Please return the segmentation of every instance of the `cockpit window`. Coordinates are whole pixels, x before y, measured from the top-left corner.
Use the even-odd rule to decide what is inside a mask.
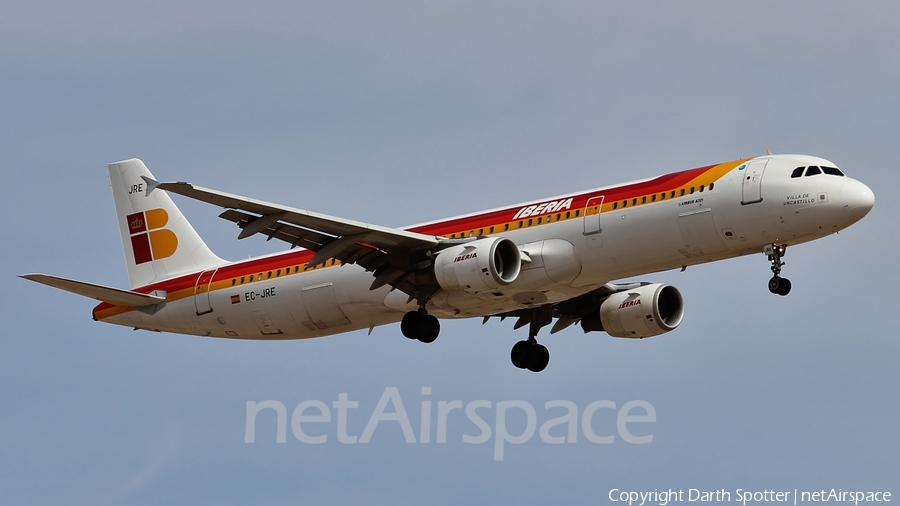
[[[807,170],[805,175],[808,177],[809,176],[821,174],[821,171],[818,166],[810,166]]]
[[[844,177],[844,175],[838,168],[832,167],[828,167],[822,166],[821,169],[825,174]]]
[[[796,167],[798,168],[794,169],[791,175],[791,178],[798,178],[802,176],[804,171],[805,167]]]

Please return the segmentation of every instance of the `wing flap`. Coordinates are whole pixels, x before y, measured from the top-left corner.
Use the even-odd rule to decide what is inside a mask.
[[[334,258],[345,264],[357,264],[374,274],[372,289],[388,284],[419,300],[425,300],[439,288],[432,285],[420,285],[413,272],[428,266],[432,252],[458,242],[452,240],[340,218],[275,204],[196,186],[183,182],[160,183],[148,181],[148,191],[160,189],[225,208],[219,217],[233,222],[241,229],[239,239],[259,234],[286,242],[292,247],[300,247],[316,252],[307,265],[313,267]]]
[[[60,277],[37,273],[20,275],[20,277],[26,279],[97,300],[117,305],[138,308],[159,304],[166,301],[165,296],[149,295],[127,290],[104,286]]]
[[[273,229],[276,224],[286,223],[333,238],[365,234],[368,243],[385,250],[392,249],[417,250],[436,246],[440,243],[436,237],[403,230],[379,226],[275,204],[196,186],[185,182],[166,182],[156,184],[156,188],[205,202],[241,212],[237,213],[223,213],[223,218],[233,221],[240,215],[239,227],[244,222],[240,238]],[[256,226],[257,220],[264,220]]]

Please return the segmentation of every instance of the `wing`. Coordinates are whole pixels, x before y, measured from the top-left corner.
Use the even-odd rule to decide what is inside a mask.
[[[583,318],[597,311],[604,300],[611,295],[618,292],[635,289],[648,283],[635,282],[624,284],[607,284],[580,296],[553,304],[547,304],[532,308],[523,308],[484,317],[483,324],[493,317],[499,317],[501,321],[509,317],[516,317],[517,320],[513,328],[518,329],[530,324],[534,333],[553,322],[553,318],[556,318],[556,322],[550,330],[551,335],[579,322]]]
[[[428,253],[459,242],[437,237],[340,218],[275,204],[196,186],[185,182],[158,182],[145,177],[148,192],[159,189],[222,207],[226,209],[220,216],[242,228],[237,238],[241,239],[257,234],[287,242],[293,247],[302,247],[316,252],[308,265],[312,267],[333,258],[343,263],[355,263],[372,272],[375,278],[371,290],[389,284],[415,298],[427,298],[436,288],[417,285],[414,272],[431,264]]]

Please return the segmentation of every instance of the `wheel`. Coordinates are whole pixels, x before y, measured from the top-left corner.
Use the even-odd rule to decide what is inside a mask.
[[[513,347],[511,353],[511,360],[514,366],[521,369],[527,369],[530,362],[531,354],[530,352],[532,344],[527,341],[518,341]]]
[[[418,337],[418,340],[424,343],[431,343],[435,341],[440,332],[440,324],[438,319],[432,315],[426,315],[422,320],[425,332]]]
[[[775,294],[779,294],[782,289],[785,280],[778,276],[773,276],[768,283],[768,288],[771,293]]]
[[[777,293],[782,296],[788,295],[791,290],[791,281],[787,279],[782,277],[779,289]]]
[[[535,372],[541,372],[547,367],[550,357],[548,349],[543,345],[535,343],[530,351],[531,357],[531,362],[528,366],[528,370]]]
[[[416,311],[408,311],[401,320],[401,333],[409,339],[417,339],[423,334],[422,329],[422,321],[423,319],[420,313]]]

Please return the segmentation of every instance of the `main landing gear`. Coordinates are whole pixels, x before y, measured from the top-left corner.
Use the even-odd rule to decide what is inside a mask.
[[[426,309],[422,306],[416,311],[410,311],[405,314],[401,321],[401,331],[404,336],[410,339],[418,340],[424,343],[431,343],[436,340],[440,332],[440,324],[438,319],[434,316],[427,313]]]
[[[791,283],[788,279],[780,277],[781,267],[786,264],[780,260],[786,253],[787,245],[769,244],[764,247],[764,252],[768,257],[771,264],[771,269],[774,275],[768,282],[768,288],[771,293],[786,296],[791,290]]]
[[[532,319],[529,325],[529,339],[517,342],[513,347],[511,351],[511,360],[514,366],[521,369],[527,369],[533,372],[541,372],[547,367],[550,357],[548,349],[536,341],[536,336],[540,329],[539,315],[537,310],[532,313]]]

